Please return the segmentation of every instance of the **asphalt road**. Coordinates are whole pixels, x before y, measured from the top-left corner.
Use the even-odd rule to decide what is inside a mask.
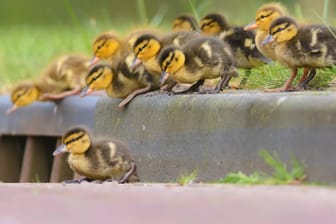
[[[208,185],[196,184],[188,186],[181,186],[166,184],[150,184],[120,185],[112,183],[96,184],[85,183],[80,185],[44,184],[4,184],[0,185],[0,224],[21,224],[32,223],[36,224],[87,223],[158,223],[162,224],[175,223],[193,224],[200,223],[265,223],[269,224],[284,223],[316,223],[327,224],[336,223],[336,189],[300,186],[244,186],[222,185]]]

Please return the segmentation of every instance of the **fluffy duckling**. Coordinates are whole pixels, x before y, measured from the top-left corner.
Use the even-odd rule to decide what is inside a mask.
[[[177,17],[173,20],[172,26],[172,30],[176,32],[183,31],[199,31],[200,29],[198,24],[197,21],[194,16],[188,14],[184,14]]]
[[[128,54],[130,53],[130,49],[127,44],[127,43],[123,41],[112,32],[106,32],[99,34],[93,42],[92,47],[93,53],[94,55],[90,62],[90,66],[91,66],[97,63],[98,61],[103,60],[108,60],[111,64],[115,60],[119,60],[123,55]]]
[[[244,31],[243,27],[231,27],[223,15],[219,13],[211,13],[202,18],[200,22],[201,32],[207,35],[213,35],[218,37],[228,44],[231,48],[233,53],[236,60],[236,66],[240,68],[248,69],[271,62],[270,60],[260,53],[256,46],[255,41],[255,33],[251,31]]]
[[[42,74],[40,78],[35,82],[23,82],[15,86],[10,95],[11,100],[13,104],[12,107],[8,109],[6,113],[9,114],[21,107],[29,105],[35,101],[56,101],[72,95],[79,94],[85,85],[84,78],[88,71],[88,66],[89,58],[81,55],[77,55],[68,55],[62,56],[53,61]]]
[[[263,40],[269,35],[269,29],[272,22],[279,17],[288,15],[286,7],[280,3],[268,3],[261,6],[256,12],[255,21],[248,25],[243,29],[248,30],[252,30],[257,29],[255,39],[256,45],[259,51],[264,55],[274,61],[276,61],[275,47],[276,43],[262,44]],[[309,82],[315,77],[316,71],[315,69],[311,69],[309,75],[307,79],[300,83],[301,88],[306,89],[310,88],[308,86]],[[309,71],[306,68],[305,72]]]
[[[133,64],[133,67],[137,66],[137,65],[142,63],[148,71],[152,74],[159,76],[161,75],[161,69],[158,62],[158,57],[163,48],[170,45],[181,46],[188,41],[200,35],[195,32],[190,32],[182,31],[180,32],[174,32],[167,34],[160,38],[152,34],[145,34],[140,36],[135,42],[133,48],[133,52],[136,58]]]
[[[300,85],[305,79],[310,69],[329,67],[336,64],[336,39],[335,37],[336,29],[323,25],[313,25],[301,26],[299,27],[294,19],[286,16],[284,16],[273,21],[270,26],[269,34],[263,42],[264,45],[274,41],[276,43],[275,50],[276,57],[279,62],[292,70],[292,74],[282,88],[271,90],[272,91],[286,91],[290,89],[292,80],[297,76],[297,68],[304,67],[304,73],[299,82]]]
[[[195,90],[201,85],[202,85],[205,79],[211,79],[219,77],[221,78],[214,90],[206,92],[215,92],[217,93],[223,89],[228,83],[231,77],[238,76],[238,73],[234,65],[234,60],[230,48],[217,38],[213,37],[199,37],[191,40],[180,48],[176,46],[170,46],[165,48],[160,55],[159,62],[162,72],[161,83],[165,83],[170,74],[177,83],[181,83],[194,84],[190,89]]]
[[[90,95],[94,91],[105,90],[108,96],[115,98],[122,98],[123,100],[119,103],[118,107],[122,108],[127,105],[130,101],[138,95],[154,90],[159,89],[159,76],[157,78],[146,71],[143,66],[137,67],[137,70],[130,71],[129,66],[132,62],[134,57],[133,58],[131,55],[116,63],[113,67],[109,65],[103,64],[99,64],[95,66],[90,70],[85,79],[87,87],[83,92],[82,96]]]
[[[135,162],[131,156],[127,147],[122,143],[118,141],[110,139],[93,139],[85,128],[77,127],[66,132],[62,137],[62,144],[52,153],[55,156],[61,153],[69,153],[68,162],[71,169],[75,172],[85,177],[85,178],[79,180],[65,181],[69,183],[79,183],[84,180],[91,181],[96,180],[105,181],[118,180],[119,183],[135,182],[139,180],[136,170],[136,166]]]
[[[268,36],[269,32],[269,28],[272,22],[279,17],[287,15],[287,10],[282,4],[278,3],[269,3],[263,5],[257,10],[254,22],[244,27],[245,30],[252,30],[257,29],[256,35],[255,38],[255,42],[258,49],[262,54],[271,59],[275,61],[276,61],[275,48],[275,43],[269,44],[262,44],[262,41]]]

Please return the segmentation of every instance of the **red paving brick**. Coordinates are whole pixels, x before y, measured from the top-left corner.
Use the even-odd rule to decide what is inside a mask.
[[[46,184],[4,184],[0,185],[0,224],[21,224],[32,223],[36,224],[87,223],[158,223],[162,224],[171,223],[195,224],[200,223],[265,223],[269,224],[286,223],[316,223],[327,224],[336,223],[336,189],[300,186],[246,186],[218,185],[192,185],[183,187],[174,185],[156,184],[120,185],[111,183],[99,184],[92,184],[86,183],[78,185]]]

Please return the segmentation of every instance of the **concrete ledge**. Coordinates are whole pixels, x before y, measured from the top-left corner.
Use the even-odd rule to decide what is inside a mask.
[[[5,114],[6,110],[11,106],[9,96],[5,95],[0,96],[0,135],[26,135],[61,136],[65,130],[69,129],[71,126],[80,124],[85,125],[90,128],[93,128],[94,122],[93,117],[94,119],[95,108],[98,97],[92,96],[84,98],[81,98],[77,96],[67,98],[57,103],[45,102],[35,102],[31,105],[21,108],[18,110],[7,116]]]
[[[92,129],[95,136],[111,136],[122,140],[130,146],[138,164],[139,174],[143,181],[164,182],[172,181],[182,174],[197,170],[201,179],[210,181],[223,177],[229,172],[240,170],[248,173],[258,170],[266,170],[264,163],[259,157],[257,152],[261,149],[278,152],[281,158],[287,161],[290,154],[294,154],[306,166],[308,174],[311,180],[335,183],[336,175],[332,170],[336,170],[336,92],[275,93],[252,92],[246,91],[235,91],[214,95],[199,95],[195,94],[174,96],[160,95],[151,97],[139,96],[124,110],[116,109],[120,99],[89,97],[82,99],[78,97],[71,97],[62,101],[58,104],[46,103],[36,103],[13,113],[9,116],[0,116],[0,135],[53,136],[60,136],[67,129],[74,125],[85,125]],[[2,115],[9,106],[8,96],[0,96],[0,112]]]
[[[327,92],[283,93],[243,92],[238,91],[215,95],[186,95],[174,96],[160,95],[152,97],[139,96],[124,111],[116,110],[119,99],[103,98],[97,102],[94,133],[100,136],[104,135],[114,136],[129,143],[133,150],[138,163],[140,175],[144,181],[172,181],[182,173],[198,170],[201,180],[213,180],[223,177],[228,172],[240,170],[249,173],[256,170],[265,170],[265,167],[257,152],[261,149],[278,152],[281,158],[288,161],[288,156],[294,154],[305,164],[309,176],[313,181],[335,182],[336,174],[329,170],[336,170],[336,93]]]

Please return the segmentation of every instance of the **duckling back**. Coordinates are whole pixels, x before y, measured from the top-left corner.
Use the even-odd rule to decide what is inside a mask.
[[[238,74],[235,68],[235,62],[230,48],[220,40],[214,37],[204,37],[200,36],[200,37],[193,39],[187,43],[181,48],[174,46],[165,47],[160,55],[159,62],[163,71],[167,74],[172,75],[175,81],[179,83],[185,83],[192,84],[201,80],[207,79],[211,79],[219,77],[223,79],[234,76],[237,76]]]
[[[265,64],[270,62],[270,60],[260,53],[256,46],[255,41],[255,33],[252,31],[245,31],[243,27],[236,26],[232,28],[228,23],[226,19],[222,14],[216,13],[211,13],[202,18],[201,23],[201,27],[202,33],[209,35],[217,36],[229,45],[233,53],[236,60],[236,67],[243,68],[247,69]]]
[[[64,91],[73,89],[77,86],[85,87],[85,82],[84,78],[89,70],[89,58],[85,56],[81,55],[65,55],[58,58],[52,62],[42,74],[40,79],[38,80],[37,84],[41,91],[41,93],[60,93]]]
[[[131,156],[129,150],[124,144],[119,141],[115,140],[96,140],[98,141],[93,141],[90,147],[86,152],[81,154],[77,154],[71,153],[68,158],[68,161],[71,168],[72,169],[79,174],[93,180],[104,180],[111,179],[118,180],[122,179],[125,174],[130,170],[135,162]],[[129,178],[127,182],[135,182],[140,180],[135,169]]]
[[[200,31],[197,21],[194,16],[188,14],[184,14],[177,17],[173,20],[172,26],[172,30],[175,31]]]

